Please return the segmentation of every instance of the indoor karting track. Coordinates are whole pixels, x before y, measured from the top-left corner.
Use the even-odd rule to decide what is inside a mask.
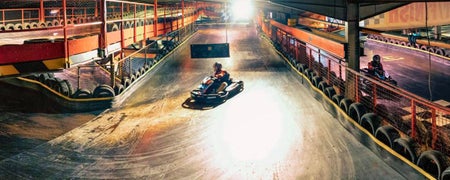
[[[160,65],[158,71],[146,75],[130,89],[117,98],[114,107],[79,127],[57,138],[28,151],[0,161],[0,179],[29,178],[88,178],[111,179],[137,178],[154,179],[343,179],[406,179],[403,175],[394,170],[364,146],[334,119],[302,84],[297,76],[276,53],[267,41],[258,36],[254,27],[246,26],[228,27],[228,39],[231,45],[231,58],[215,59],[190,59],[189,43],[224,43],[225,29],[200,29],[197,34]],[[216,61],[222,62],[233,78],[244,80],[245,90],[224,103],[216,106],[202,106],[189,101],[190,91],[196,87],[204,77],[212,74],[212,64]]]

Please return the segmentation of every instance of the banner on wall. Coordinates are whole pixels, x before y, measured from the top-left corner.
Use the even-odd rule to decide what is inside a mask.
[[[426,22],[426,9],[424,1],[419,3],[412,3],[392,10],[365,20],[364,21],[364,27],[372,29],[381,30],[385,31],[388,30],[398,30],[408,28],[418,28],[422,27],[431,26],[445,25],[450,24],[450,2],[431,2],[427,3],[428,18],[428,22]]]

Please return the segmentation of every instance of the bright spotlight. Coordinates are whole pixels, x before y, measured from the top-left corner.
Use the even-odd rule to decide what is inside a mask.
[[[252,18],[253,12],[253,5],[251,1],[252,0],[234,0],[231,5],[232,15],[234,20],[239,21],[245,20],[249,20]]]

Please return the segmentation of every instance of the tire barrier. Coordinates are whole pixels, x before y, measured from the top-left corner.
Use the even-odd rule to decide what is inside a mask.
[[[336,94],[332,96],[332,99],[335,104],[339,106],[340,105],[340,101],[345,98],[344,97],[343,95]]]
[[[46,86],[52,88],[50,89],[55,89],[55,85],[56,85],[59,80],[60,82],[60,79],[58,78],[47,78],[44,82],[44,83]]]
[[[29,23],[23,23],[22,26],[22,28],[27,30],[31,29],[31,24]]]
[[[360,121],[359,124],[373,135],[377,134],[376,133],[377,128],[378,129],[381,123],[382,119],[381,117],[374,113],[367,113],[362,116]]]
[[[441,152],[434,150],[429,150],[420,154],[420,155],[417,161],[417,166],[418,166],[424,170],[429,173],[437,179],[439,179],[441,175],[441,173],[446,167],[446,163],[444,160],[444,156]]]
[[[55,19],[52,21],[53,26],[60,26],[61,25],[60,21],[59,21]]]
[[[442,172],[441,176],[441,180],[450,180],[450,167],[447,168],[447,169]]]
[[[54,24],[50,21],[46,21],[45,23],[47,27],[52,27],[53,25]]]
[[[141,67],[139,71],[141,75],[144,75],[146,73],[146,69],[143,67]]]
[[[94,98],[110,97],[114,97],[115,96],[115,92],[113,88],[111,86],[104,84],[102,84],[98,86],[94,89],[93,94],[92,94]]]
[[[116,84],[114,88],[114,92],[116,96],[117,95],[121,94],[124,90],[124,86],[121,84]]]
[[[144,65],[145,72],[146,70],[147,72],[150,68],[152,63],[151,63]]]
[[[378,128],[377,129],[375,133],[375,137],[383,143],[391,148],[393,147],[394,141],[396,139],[400,137],[399,132],[393,127],[389,125],[385,125],[387,126],[382,126]]]
[[[311,78],[312,80],[312,84],[316,87],[318,87],[318,85],[321,81],[322,83],[323,78],[320,76],[315,76]]]
[[[132,74],[135,76],[135,80],[137,80],[141,75],[140,71],[138,70],[137,70]],[[133,82],[134,82],[134,81],[133,80]]]
[[[429,47],[428,50],[428,52],[433,53],[435,53],[435,49],[433,47]]]
[[[300,63],[298,66],[298,71],[304,74],[305,74],[305,70],[309,67],[305,64]]]
[[[118,31],[119,30],[119,26],[117,24],[113,24],[112,29],[111,27],[111,31]]]
[[[441,48],[436,48],[435,51],[435,53],[441,56],[444,56],[445,54],[444,50]]]
[[[135,81],[137,78],[133,73],[130,77],[131,83],[135,82]]]
[[[61,94],[68,96],[66,97],[70,97],[71,94],[72,96],[73,91],[72,86],[68,80],[63,80],[62,85],[62,86],[66,86],[68,90],[68,92],[64,92]]]
[[[42,73],[44,74],[40,74],[38,80],[40,82],[45,84],[45,81],[50,78],[52,78],[55,76],[53,74],[49,73]]]
[[[348,112],[350,105],[354,102],[351,99],[347,98],[344,97],[339,103],[339,107],[347,114],[348,114]]]
[[[92,94],[89,90],[85,89],[79,89],[71,96],[73,97],[71,98],[82,99],[92,98]]]
[[[0,31],[6,31],[6,26],[2,24],[0,24]]]
[[[411,138],[407,137],[405,138],[398,138],[394,140],[393,149],[395,151],[410,161],[414,163],[417,161],[416,147],[413,140]]]
[[[326,81],[322,81],[317,84],[318,89],[319,89],[323,92],[325,93],[325,89],[329,87],[330,87]]]
[[[332,99],[333,96],[336,95],[336,92],[334,88],[332,87],[326,87],[324,92],[328,98]]]
[[[366,112],[367,111],[364,105],[358,102],[354,102],[356,103],[352,103],[348,108],[348,114],[350,117],[351,118],[360,124],[361,124],[361,118]]]
[[[407,43],[402,41],[400,44],[400,45],[405,46],[407,46]]]
[[[426,51],[428,50],[428,47],[426,45],[422,45],[421,47],[420,45],[420,49]]]
[[[315,71],[311,69],[309,69],[309,68],[305,70],[305,75],[306,75],[308,79],[312,81],[312,78],[317,75]]]
[[[420,49],[420,45],[419,44],[415,44],[414,47],[415,48]]]
[[[45,22],[41,22],[40,24],[39,22],[39,28],[43,28],[47,27]]]
[[[65,96],[69,97],[72,93],[71,87],[70,83],[66,80],[62,80],[58,78],[54,78],[56,79],[56,84],[55,82],[52,86],[52,90],[53,89],[59,93]]]
[[[6,28],[7,32],[9,30],[13,31],[11,30],[14,30],[14,26],[15,28],[14,24],[6,24]]]
[[[131,84],[132,83],[130,78],[126,77],[122,80],[122,83],[124,87],[124,88],[128,88]]]

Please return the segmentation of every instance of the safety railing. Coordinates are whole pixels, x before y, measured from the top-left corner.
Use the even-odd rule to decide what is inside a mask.
[[[134,51],[130,51],[130,53],[125,55],[125,57],[121,59],[117,62],[117,70],[115,76],[121,80],[121,84],[126,88],[138,78],[160,61],[161,59],[182,42],[191,34],[195,31],[195,23],[191,23],[175,31],[165,34],[161,37],[151,38],[153,39],[147,39],[147,45],[144,47]]]
[[[383,119],[379,126],[386,125],[390,125],[400,132],[401,137],[405,138],[409,137],[416,143],[420,145],[417,148],[417,156],[422,153],[429,150],[436,150],[446,155],[448,160],[450,153],[450,104],[442,105],[431,102],[396,86],[396,82],[392,80],[381,81],[373,77],[370,73],[366,73],[353,70],[347,67],[345,60],[337,58],[322,51],[318,48],[307,44],[296,39],[281,29],[271,26],[263,21],[263,18],[258,18],[258,29],[268,35],[275,47],[288,58],[293,65],[311,81],[311,83],[322,91],[340,107],[344,109],[356,121],[361,121],[362,115],[353,115],[349,110],[349,102],[361,103],[364,108],[363,114],[374,112]],[[346,102],[342,102],[342,98],[346,98]],[[369,132],[375,132],[375,128]],[[423,163],[418,166],[425,166]],[[424,158],[429,158],[426,154]],[[414,149],[412,153],[416,153]]]

